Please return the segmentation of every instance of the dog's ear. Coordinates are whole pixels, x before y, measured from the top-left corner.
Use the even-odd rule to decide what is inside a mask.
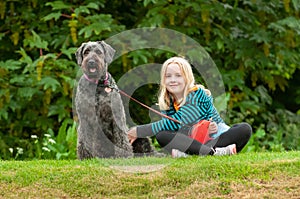
[[[81,66],[83,60],[83,56],[82,52],[83,54],[83,49],[84,49],[87,43],[82,43],[81,45],[77,50],[75,54],[77,62],[78,65]]]
[[[98,43],[100,43],[103,47],[105,51],[105,61],[107,64],[108,65],[113,61],[113,57],[115,53],[115,49],[113,49],[110,45],[103,41],[98,41]]]

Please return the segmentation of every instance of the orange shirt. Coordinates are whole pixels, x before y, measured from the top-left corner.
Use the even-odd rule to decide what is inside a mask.
[[[180,107],[179,104],[177,104],[174,100],[173,105],[175,110],[178,111]],[[191,92],[196,91],[199,89],[197,88],[199,87],[195,86],[193,87],[188,91]]]

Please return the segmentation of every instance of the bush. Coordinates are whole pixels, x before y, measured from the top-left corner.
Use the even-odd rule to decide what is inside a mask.
[[[284,150],[299,149],[300,137],[299,110],[288,110],[285,105],[291,101],[295,107],[299,106],[300,92],[295,92],[292,99],[275,100],[277,91],[285,92],[288,87],[297,87],[299,82],[293,81],[300,62],[299,44],[300,24],[299,15],[300,5],[297,1],[277,0],[271,3],[262,1],[152,1],[146,0],[133,2],[128,0],[116,1],[72,1],[72,4],[58,1],[32,0],[25,2],[17,0],[0,2],[0,145],[1,159],[52,158],[75,158],[74,145],[67,141],[68,136],[74,137],[74,125],[72,111],[72,95],[77,76],[78,67],[75,62],[74,54],[78,46],[84,41],[105,39],[122,31],[138,27],[162,27],[176,30],[194,39],[205,47],[220,70],[226,88],[227,112],[224,118],[229,124],[245,121],[253,126],[254,133],[252,145],[248,150]],[[111,72],[117,80],[123,74],[138,65],[151,62],[161,62],[167,57],[169,52],[159,52],[146,49],[127,53],[114,61]],[[139,100],[149,104],[156,103],[152,85],[134,94],[140,96]],[[148,114],[142,111],[133,116],[141,123],[149,121]],[[63,134],[62,130],[73,129],[71,134]],[[44,143],[51,152],[43,151]],[[127,38],[134,42],[136,37]],[[153,92],[153,96],[149,96],[149,91]],[[170,40],[169,43],[180,42]],[[137,110],[138,105],[133,105]],[[51,143],[50,139],[56,142]]]

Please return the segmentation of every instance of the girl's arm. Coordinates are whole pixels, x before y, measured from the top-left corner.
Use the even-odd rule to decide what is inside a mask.
[[[187,103],[183,106],[176,112],[172,115],[168,115],[171,117],[181,122],[181,124],[175,122],[166,118],[163,118],[159,121],[137,127],[137,133],[138,137],[143,136],[141,137],[151,136],[156,134],[161,131],[176,131],[180,128],[185,125],[190,125],[195,123],[203,119],[209,119],[205,117],[207,117],[207,113],[212,105],[210,100],[205,93],[205,91],[201,89],[197,91],[189,94],[187,101]]]

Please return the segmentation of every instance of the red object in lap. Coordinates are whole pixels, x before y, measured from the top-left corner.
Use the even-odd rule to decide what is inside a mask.
[[[212,139],[209,135],[208,130],[210,122],[211,121],[203,120],[202,120],[197,123],[198,124],[193,125],[193,126],[190,137],[198,141],[203,144],[204,144],[210,140],[212,140]]]

